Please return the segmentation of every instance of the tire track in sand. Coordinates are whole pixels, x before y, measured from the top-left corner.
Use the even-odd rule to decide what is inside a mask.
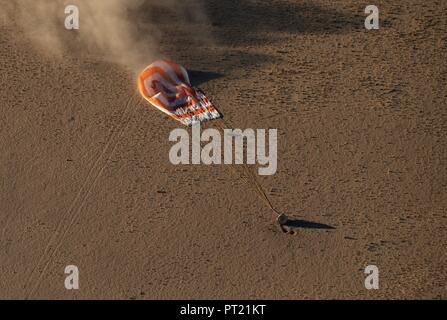
[[[91,191],[107,165],[108,161],[114,153],[117,146],[128,126],[132,117],[134,110],[133,103],[137,97],[137,93],[133,93],[131,97],[127,100],[126,106],[121,118],[117,125],[112,128],[107,139],[107,143],[98,157],[90,169],[79,191],[69,208],[60,220],[55,231],[50,238],[39,261],[32,271],[25,285],[25,289],[30,288],[28,293],[26,294],[25,299],[30,299],[39,287],[45,273],[50,263],[62,244],[65,237],[70,229],[76,221]]]

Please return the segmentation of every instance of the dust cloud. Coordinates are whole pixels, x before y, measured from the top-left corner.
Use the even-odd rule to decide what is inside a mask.
[[[159,45],[160,41],[164,35],[160,23],[165,24],[189,21],[206,21],[206,16],[199,0],[79,0],[68,1],[64,0],[38,0],[34,1],[18,0],[0,0],[0,4],[2,8],[0,15],[0,25],[19,29],[36,49],[42,54],[60,58],[71,56],[81,55],[118,64],[132,71],[136,71],[162,55]],[[65,9],[66,5],[76,5],[79,9],[80,29],[75,31],[69,31],[65,29],[64,22],[66,18]],[[157,12],[168,13],[166,17],[173,20],[166,19],[162,22]]]

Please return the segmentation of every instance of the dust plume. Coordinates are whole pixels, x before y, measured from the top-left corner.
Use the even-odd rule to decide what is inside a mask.
[[[41,53],[61,58],[67,56],[85,56],[103,61],[113,62],[135,71],[155,59],[165,54],[160,47],[161,40],[164,36],[164,26],[181,21],[206,21],[206,16],[201,8],[199,0],[156,0],[74,0],[69,2],[65,0],[38,0],[34,1],[16,0],[0,0],[2,11],[0,18],[1,25],[11,27],[18,28],[25,36]],[[66,5],[76,5],[79,9],[80,30],[66,30],[64,24],[66,18],[65,9]],[[166,17],[168,21],[164,21],[162,17]]]

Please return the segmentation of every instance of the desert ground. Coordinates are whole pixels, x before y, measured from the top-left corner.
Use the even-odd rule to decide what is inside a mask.
[[[283,234],[275,224],[274,217],[250,184],[246,183],[232,165],[172,165],[169,160],[169,132],[182,126],[143,101],[136,91],[136,72],[81,48],[57,58],[36,49],[12,14],[0,26],[0,299],[432,299],[447,298],[447,193],[447,1],[439,0],[376,1],[372,3],[353,0],[251,0],[207,0],[199,3],[204,19],[191,19],[168,7],[142,7],[134,22],[149,19],[157,28],[157,57],[148,54],[147,65],[155,58],[168,57],[192,71],[192,79],[213,100],[233,128],[278,128],[278,169],[275,175],[256,177],[276,209],[292,217],[295,235]],[[371,3],[380,9],[380,30],[366,30],[364,8]],[[66,265],[79,267],[80,290],[67,290],[64,285]],[[364,269],[375,264],[380,270],[380,289],[366,290]],[[64,7],[59,10],[61,30],[71,49],[83,43],[74,41],[82,29],[82,9],[80,30],[63,29]],[[215,127],[218,119],[203,126]]]

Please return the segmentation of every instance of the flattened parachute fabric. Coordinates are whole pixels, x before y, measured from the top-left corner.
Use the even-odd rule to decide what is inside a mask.
[[[200,89],[193,87],[190,83],[189,77],[185,68],[169,60],[159,60],[147,67],[140,75],[138,81],[139,90],[143,97],[154,106],[171,117],[185,125],[189,125],[198,122],[220,118],[222,116],[212,103],[204,94]]]

